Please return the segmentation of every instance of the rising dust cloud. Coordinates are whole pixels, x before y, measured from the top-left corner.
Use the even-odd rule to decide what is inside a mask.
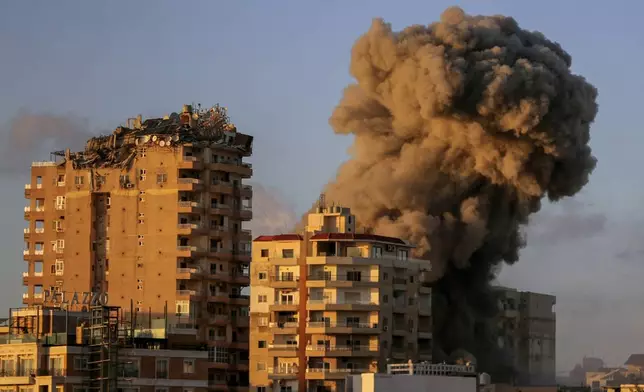
[[[357,40],[352,49],[350,72],[357,82],[347,87],[329,122],[336,133],[355,135],[351,159],[341,166],[335,180],[326,186],[326,200],[352,207],[360,226],[382,234],[401,237],[417,245],[416,256],[432,259],[435,275],[435,360],[448,360],[451,355],[464,350],[476,356],[480,369],[498,375],[511,373],[497,344],[493,319],[498,308],[489,286],[501,263],[515,263],[524,244],[521,229],[540,208],[543,197],[553,201],[576,194],[585,186],[596,164],[589,145],[589,128],[597,113],[597,90],[582,77],[571,73],[571,55],[538,32],[523,31],[513,18],[501,16],[470,16],[455,7],[445,10],[438,22],[425,26],[412,26],[396,33],[381,19],[374,20],[369,31]]]

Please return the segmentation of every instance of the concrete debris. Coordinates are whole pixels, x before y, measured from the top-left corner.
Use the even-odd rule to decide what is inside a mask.
[[[125,170],[130,168],[139,150],[146,148],[162,148],[173,149],[181,145],[190,144],[194,146],[205,147],[216,145],[231,148],[248,154],[252,153],[252,145],[253,137],[237,132],[235,125],[231,123],[225,107],[216,105],[209,109],[201,109],[200,105],[195,111],[191,105],[184,105],[181,114],[176,113],[160,118],[142,120],[141,115],[136,118],[128,119],[127,126],[120,126],[110,135],[104,135],[91,138],[87,141],[84,151],[65,154],[65,158],[71,160],[74,169],[89,168],[119,167]]]

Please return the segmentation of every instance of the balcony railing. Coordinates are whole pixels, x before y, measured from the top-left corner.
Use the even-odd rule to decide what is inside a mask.
[[[5,370],[0,370],[0,377],[29,377],[32,375],[36,375],[37,373],[37,369],[3,369]]]
[[[178,251],[188,251],[195,252],[197,251],[197,247],[196,246],[184,245],[178,245],[177,248]]]
[[[181,230],[189,229],[190,230],[197,229],[201,226],[199,224],[193,223],[183,223],[177,225],[177,228]]]
[[[202,182],[203,181],[197,178],[179,178],[178,181],[179,184],[201,184]]]
[[[338,351],[353,352],[357,351],[361,352],[368,351],[378,351],[378,347],[374,345],[375,346],[363,345],[357,345],[353,346],[349,345],[338,345],[334,346],[316,345],[308,345],[306,348],[307,351]]]
[[[269,349],[284,350],[295,350],[299,347],[298,346],[297,344],[269,344],[268,347]]]
[[[324,304],[327,305],[378,305],[378,303],[367,300],[356,300],[324,299],[309,299],[307,303],[314,305]]]
[[[44,233],[45,229],[43,228],[35,228],[35,233],[42,234],[40,233]]]
[[[299,303],[300,302],[293,300],[295,301],[275,301],[274,305],[287,305],[285,306],[294,305],[298,305]]]
[[[318,368],[312,367],[314,368],[307,368],[306,371],[308,373],[323,373],[327,374],[348,373],[346,374],[353,373],[368,373],[373,372],[368,369],[348,368],[340,368],[332,369]]]
[[[34,276],[37,277],[41,277],[43,276],[43,272],[41,271],[36,271],[35,273],[34,271]]]
[[[42,249],[36,249],[34,252],[35,255],[42,255],[44,254],[44,250]]]
[[[25,206],[24,208],[24,212],[29,212],[31,211],[31,207],[29,206]]]
[[[184,156],[182,157],[183,161],[192,162],[194,162],[198,161],[198,158],[194,156]]]
[[[407,285],[407,279],[403,278],[393,278],[393,284]]]
[[[280,328],[278,329],[287,328],[294,328],[298,327],[299,323],[296,321],[283,322],[277,321],[279,322],[273,322],[269,323],[269,327],[272,328]]]
[[[323,274],[312,274],[307,277],[307,280],[314,281],[331,281],[354,282],[377,282],[380,280],[376,277],[366,276],[351,276],[345,275]]]
[[[319,322],[313,321],[315,322],[308,322],[306,326],[313,328],[349,328],[372,329],[378,329],[378,323],[346,323],[348,322],[341,323],[337,323],[325,322],[323,321]]]
[[[25,189],[32,189],[32,188],[31,184],[25,184]]]
[[[29,234],[30,232],[30,228],[24,228],[23,231],[24,234]]]
[[[23,255],[28,255],[30,254],[30,250],[29,249],[25,249],[24,251],[23,249]]]
[[[200,271],[202,270],[198,267],[194,268],[177,268],[177,273],[180,274],[194,274],[202,272]]]
[[[24,277],[28,277],[29,276],[29,272],[23,272],[22,275]]]
[[[202,205],[198,202],[194,201],[179,201],[178,204],[179,207],[184,208],[197,208],[201,206]]]
[[[271,368],[273,367],[267,369],[269,374],[286,375],[295,375],[298,373],[298,369],[293,367],[285,368]]]
[[[43,293],[34,293],[34,298],[39,299],[43,298]]]
[[[214,209],[231,209],[230,205],[226,204],[222,204],[219,203],[215,204],[211,204],[211,208]]]
[[[34,167],[50,167],[57,166],[57,163],[53,161],[34,161],[31,166]]]
[[[198,291],[196,290],[182,289],[184,290],[177,290],[176,294],[178,295],[176,296],[194,296],[198,295]]]
[[[29,294],[27,293],[23,293],[22,296],[23,299],[27,299],[29,298]]]

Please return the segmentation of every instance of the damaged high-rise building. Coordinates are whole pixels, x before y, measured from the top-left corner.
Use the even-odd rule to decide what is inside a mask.
[[[248,271],[250,256],[251,232],[243,229],[243,224],[252,218],[252,188],[242,182],[252,176],[252,167],[243,160],[252,154],[252,137],[238,132],[227,116],[225,108],[218,106],[208,109],[186,105],[180,113],[153,119],[133,118],[109,135],[88,139],[85,151],[73,152],[67,150],[54,153],[54,161],[33,163],[31,170],[31,181],[25,186],[27,226],[24,230],[26,271],[23,275],[23,303],[30,305],[53,305],[64,303],[69,309],[86,307],[93,297],[99,302],[107,292],[109,305],[119,306],[139,315],[138,320],[152,325],[155,318],[170,320],[166,328],[185,335],[187,340],[200,341],[209,346],[209,380],[225,385],[243,385],[247,382],[248,340],[248,298],[241,290],[249,284]]]

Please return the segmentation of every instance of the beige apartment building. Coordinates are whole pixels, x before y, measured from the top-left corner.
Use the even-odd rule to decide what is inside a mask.
[[[251,386],[259,391],[345,391],[345,376],[356,373],[385,371],[388,361],[431,360],[432,347],[431,292],[428,281],[431,265],[428,260],[410,260],[411,246],[400,239],[355,232],[355,219],[348,208],[322,206],[308,216],[308,225],[304,233],[257,237],[253,243],[253,260],[251,266],[251,310],[250,375]]]
[[[499,317],[499,325],[503,335],[499,337],[499,346],[507,349],[512,355],[515,368],[517,372],[515,379],[515,385],[528,386],[549,386],[556,385],[556,316],[555,309],[556,297],[551,295],[529,292],[522,292],[512,288],[496,287],[500,297],[499,305],[501,310]]]
[[[241,290],[249,285],[248,268],[250,261],[251,232],[243,229],[243,224],[252,218],[252,188],[242,182],[252,176],[252,166],[242,160],[252,154],[252,137],[238,132],[227,116],[225,108],[217,106],[207,110],[185,105],[181,113],[153,119],[132,118],[109,135],[89,139],[83,152],[64,151],[53,153],[54,161],[32,163],[30,182],[25,186],[26,206],[24,212],[26,221],[24,258],[25,262],[23,303],[27,305],[59,305],[64,301],[68,309],[81,310],[90,306],[87,292],[106,294],[110,305],[158,319],[165,313],[169,314],[169,322],[177,328],[195,330],[199,340],[208,344],[213,362],[210,372],[228,373],[247,380],[249,299]]]

